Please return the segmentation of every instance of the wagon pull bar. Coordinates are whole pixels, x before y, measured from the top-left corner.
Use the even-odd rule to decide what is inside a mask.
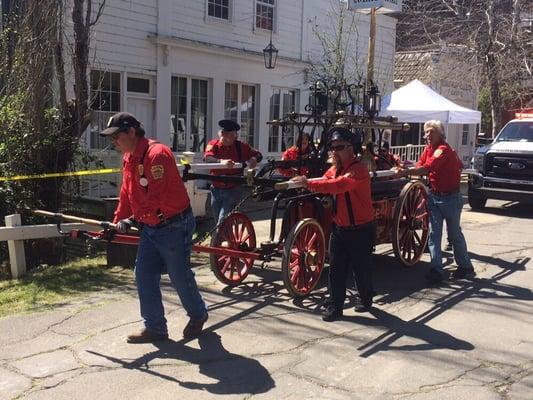
[[[243,167],[243,163],[234,163],[232,167],[230,167],[226,165],[218,163],[197,163],[193,164],[186,164],[189,165],[191,170],[193,171],[200,170],[206,170],[227,169],[238,169]],[[176,165],[180,171],[185,168],[185,165],[181,164]]]
[[[116,225],[108,221],[101,221],[93,219],[79,217],[60,213],[55,213],[43,210],[32,210],[33,214],[52,218],[69,221],[82,223],[101,227],[105,229],[116,229]],[[138,231],[133,227],[129,229],[132,231]]]
[[[299,183],[288,181],[284,182],[276,183],[274,187],[277,190],[287,190],[295,188],[299,188],[303,186]],[[374,172],[370,171],[369,173],[372,178],[390,177],[396,175],[396,171],[392,170],[386,170],[382,171],[378,171]],[[311,178],[307,181],[315,181],[323,179],[321,176],[317,178]]]

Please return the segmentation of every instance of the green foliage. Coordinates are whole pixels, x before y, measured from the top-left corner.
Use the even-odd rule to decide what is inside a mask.
[[[478,109],[482,114],[480,131],[486,133],[486,134],[492,132],[492,127],[491,106],[489,89],[486,87],[482,87],[479,93],[478,98]]]
[[[72,16],[73,31],[86,33],[75,35],[69,52],[62,49],[66,45],[63,28],[68,18],[64,2],[56,1],[44,2],[24,1],[9,14],[4,16],[4,25],[0,37],[0,177],[65,172],[72,168],[77,156],[80,161],[77,167],[88,164],[91,160],[80,149],[79,140],[90,121],[90,113],[87,107],[87,73],[90,30],[101,14],[104,1],[91,21]],[[61,208],[65,190],[70,196],[76,192],[72,187],[65,188],[65,178],[43,179],[0,182],[0,218],[12,213],[20,213],[37,207],[55,211]],[[71,65],[76,65],[74,79],[68,79],[65,73],[65,54],[71,55]],[[79,17],[84,9],[88,10],[92,0],[75,0],[73,6]],[[66,97],[67,86],[75,82],[77,90],[73,91],[80,97],[69,102]],[[26,212],[23,223],[31,223],[37,220]],[[5,258],[4,248],[0,243],[0,265]]]
[[[492,124],[491,105],[490,92],[488,86],[483,86],[479,92],[478,101],[478,108],[482,113],[481,128],[481,132],[489,133],[492,132]],[[517,82],[515,82],[510,85],[502,85],[501,94],[503,110],[511,110],[520,108],[520,94],[523,90]]]

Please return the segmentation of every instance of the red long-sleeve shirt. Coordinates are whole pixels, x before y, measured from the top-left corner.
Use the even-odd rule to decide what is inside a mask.
[[[204,152],[204,159],[210,156],[219,159],[229,159],[239,163],[247,162],[252,157],[256,157],[259,161],[262,157],[261,153],[244,142],[238,141],[237,140],[230,146],[224,146],[219,139],[214,139],[209,141]],[[241,175],[242,173],[241,169],[235,168],[226,168],[222,169],[216,169],[209,171],[213,175]],[[213,181],[212,183],[214,187],[221,188],[229,188],[237,186],[235,183],[228,183]],[[240,158],[237,148],[237,146],[240,146]]]
[[[439,192],[449,192],[459,190],[461,177],[462,163],[454,150],[445,142],[435,147],[429,145],[425,148],[416,166],[419,167],[426,167],[429,171],[429,179],[432,190]]]
[[[298,160],[298,157],[305,159],[309,157],[309,152],[304,153],[300,154],[299,148],[295,146],[292,146],[285,151],[282,156],[282,160]],[[309,170],[307,166],[301,166],[298,171],[296,167],[290,168],[279,168],[279,172],[283,175],[288,177],[292,177],[296,175],[307,175]]]
[[[326,171],[321,180],[313,181],[308,181],[308,189],[315,192],[324,193],[335,195],[336,211],[334,217],[335,224],[340,227],[345,227],[364,224],[373,221],[374,217],[374,212],[372,203],[369,171],[365,165],[354,158],[344,169],[343,167],[338,171],[334,165]],[[350,214],[345,193],[348,193],[353,214],[354,221],[350,221]]]
[[[122,219],[133,216],[136,221],[150,225],[156,225],[161,221],[157,213],[162,213],[165,218],[169,218],[185,210],[190,204],[189,197],[178,170],[173,154],[167,146],[144,138],[139,139],[134,153],[125,154],[123,158],[123,179],[120,194],[119,203],[115,212],[114,219],[115,223]],[[141,185],[141,179],[144,176],[149,184],[145,187]]]
[[[388,151],[385,155],[381,155],[381,158],[379,155],[374,157],[375,163],[376,161],[377,170],[388,170],[394,167],[400,167],[401,163],[400,158],[396,155],[389,152]]]

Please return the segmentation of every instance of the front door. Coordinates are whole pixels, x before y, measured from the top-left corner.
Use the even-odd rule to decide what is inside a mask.
[[[135,115],[138,120],[142,123],[146,133],[146,137],[151,138],[155,137],[154,126],[155,126],[154,121],[155,116],[154,113],[154,101],[151,99],[147,99],[135,97],[128,97],[128,101],[127,103],[128,107],[127,111]]]
[[[197,153],[203,153],[209,137],[208,126],[208,80],[188,77],[172,77],[171,84],[171,111],[170,122],[172,150],[177,152],[190,151]]]

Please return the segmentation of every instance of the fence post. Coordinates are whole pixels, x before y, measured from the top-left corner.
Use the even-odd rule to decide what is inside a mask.
[[[26,272],[26,261],[24,249],[24,240],[8,240],[8,246],[12,278],[17,279],[21,278]],[[13,214],[5,217],[5,223],[6,227],[14,227],[21,226],[21,218],[20,214]]]

